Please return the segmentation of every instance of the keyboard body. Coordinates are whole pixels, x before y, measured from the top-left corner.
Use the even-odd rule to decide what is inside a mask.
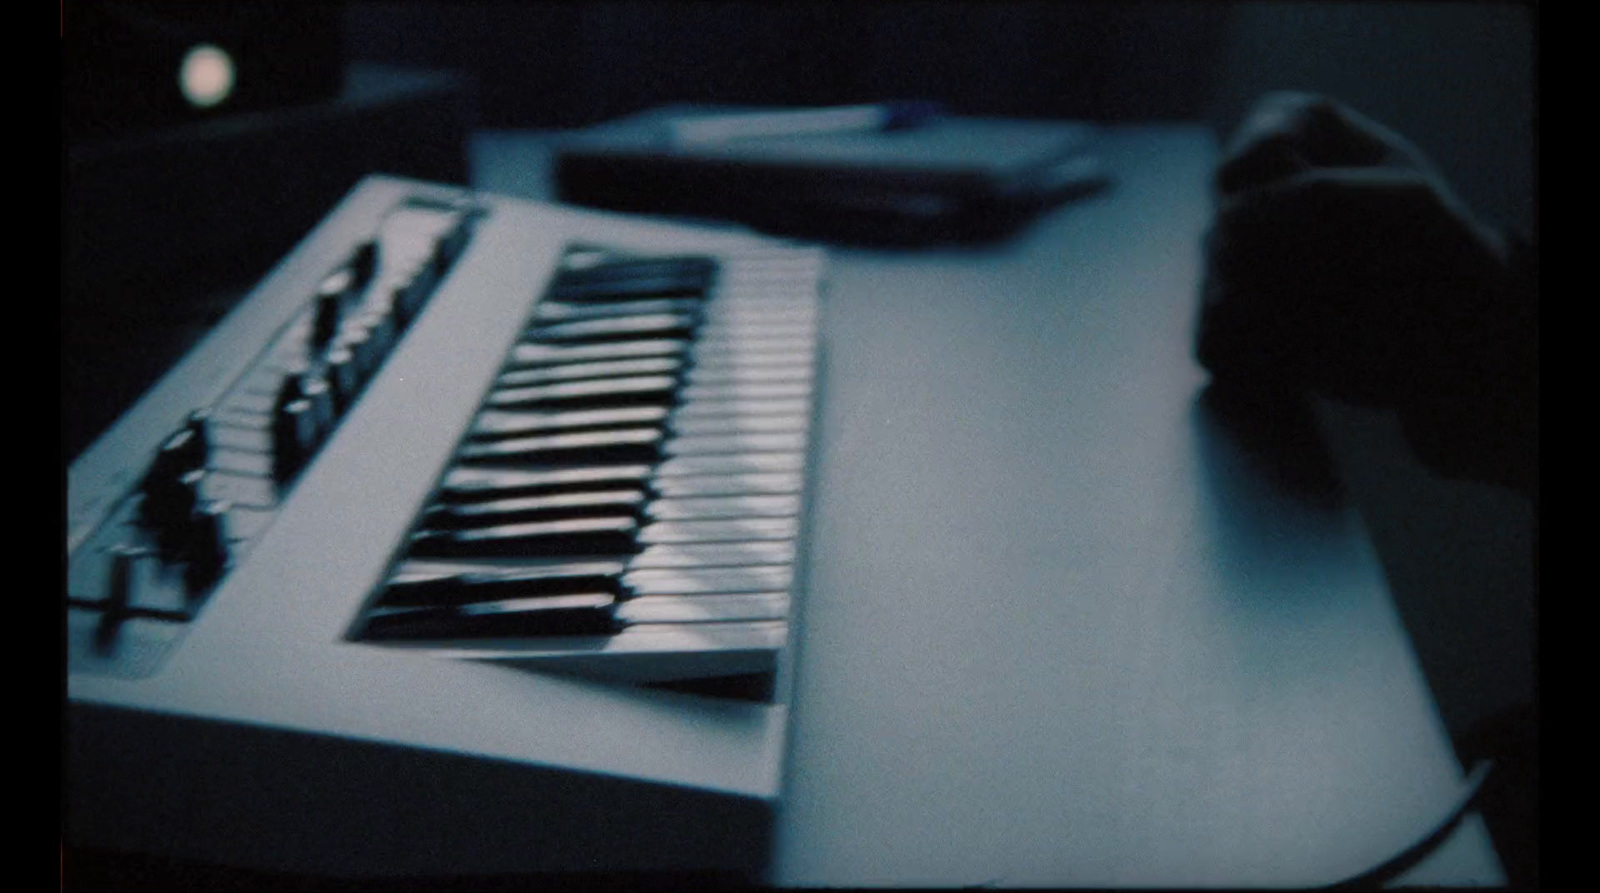
[[[480,195],[393,178],[365,179],[209,336],[68,469],[68,538],[66,841],[81,846],[331,877],[446,876],[605,870],[725,871],[757,877],[766,863],[783,754],[790,647],[797,615],[804,536],[803,486],[787,504],[788,569],[771,579],[761,619],[709,623],[682,613],[612,633],[511,639],[371,641],[361,630],[397,573],[408,571],[406,550],[472,440],[469,436],[561,269],[574,264],[574,245],[620,257],[691,256],[716,258],[723,269],[776,270],[789,298],[817,299],[821,254],[737,233],[665,224]],[[197,408],[226,413],[274,344],[317,324],[308,298],[406,201],[470,212],[471,229],[423,306],[321,445],[248,530],[228,519],[236,547],[203,596],[172,600],[151,557],[140,558],[136,604],[155,592],[188,622],[132,613],[107,638],[104,607],[117,531],[136,530],[149,465]],[[642,684],[761,672],[771,681],[765,699],[728,699]],[[507,572],[504,558],[465,569],[481,576]],[[804,447],[783,473],[807,475]],[[738,325],[710,310],[708,327]]]

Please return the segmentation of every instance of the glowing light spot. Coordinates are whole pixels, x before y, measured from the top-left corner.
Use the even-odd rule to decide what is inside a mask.
[[[225,101],[232,91],[235,83],[235,69],[231,57],[221,48],[208,44],[194,46],[185,56],[179,70],[179,84],[184,96],[192,105],[202,108],[214,107]]]

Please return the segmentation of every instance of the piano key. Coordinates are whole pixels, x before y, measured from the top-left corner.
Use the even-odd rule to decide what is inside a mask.
[[[633,300],[603,303],[594,302],[574,304],[551,301],[541,302],[535,312],[535,319],[540,323],[666,313],[698,315],[702,312],[703,304],[699,298]]]
[[[572,491],[582,489],[614,489],[621,485],[641,485],[651,480],[654,470],[649,464],[617,464],[556,468],[532,470],[480,467],[458,467],[447,471],[441,486],[440,497],[450,499],[480,499],[529,494],[559,490]]]
[[[488,410],[480,414],[469,431],[469,438],[476,441],[492,441],[498,439],[565,432],[654,425],[679,435],[792,432],[805,431],[809,426],[809,419],[801,414],[775,415],[736,412],[729,408],[722,412],[684,412],[696,408],[699,404],[688,404],[675,411],[663,406],[643,406],[577,411]]]
[[[721,353],[713,352],[698,352],[690,354],[697,369],[713,369],[730,367],[741,368],[755,368],[772,366],[799,367],[812,365],[812,353],[805,351],[743,352],[726,351]]]
[[[605,516],[443,531],[421,531],[412,535],[409,551],[413,555],[439,557],[509,556],[546,557],[628,555],[638,550],[639,523],[631,516]]]
[[[629,341],[644,338],[687,338],[693,335],[699,323],[698,317],[686,314],[645,314],[647,315],[597,319],[538,325],[529,328],[525,334],[527,340],[555,343],[610,341]]]
[[[680,268],[675,270],[662,269],[658,273],[607,271],[604,275],[588,275],[594,271],[569,271],[559,278],[549,292],[548,299],[566,302],[595,302],[656,297],[692,297],[705,295],[710,287],[713,274],[708,270]],[[608,264],[594,269],[599,270],[613,267]]]
[[[537,520],[590,516],[642,515],[648,498],[647,492],[642,487],[631,489],[562,492],[468,503],[446,503],[434,505],[424,516],[424,523],[428,529],[458,528],[472,526],[493,526]]]
[[[682,569],[659,568],[628,571],[621,577],[621,584],[635,597],[651,596],[734,593],[786,590],[792,582],[793,572],[789,566],[758,566]]]
[[[561,635],[605,634],[616,629],[611,611],[617,600],[612,596],[598,593],[560,597],[513,599],[445,607],[375,608],[369,611],[361,636],[376,640],[404,638],[430,639],[512,638]]]
[[[804,456],[800,453],[762,453],[758,454],[738,455],[717,454],[693,456],[678,456],[667,459],[656,467],[655,477],[659,480],[678,475],[725,475],[774,472],[797,472],[803,470]]]
[[[686,355],[690,350],[690,342],[683,339],[652,338],[591,344],[550,344],[525,341],[513,347],[507,366],[513,368],[575,362]]]
[[[638,257],[615,256],[603,254],[597,262],[576,264],[568,267],[560,274],[558,282],[568,284],[590,284],[662,277],[697,278],[707,282],[717,271],[720,265],[712,257],[696,254]],[[574,249],[574,256],[584,253],[584,249]]]
[[[782,365],[745,365],[736,363],[718,366],[704,366],[692,368],[687,371],[686,379],[689,383],[710,385],[715,384],[781,382],[809,382],[813,377],[813,369],[810,364]]]
[[[788,616],[791,603],[787,592],[675,596],[650,596],[633,599],[619,604],[613,610],[614,619],[621,625],[652,623],[725,623],[739,621],[782,621]]]
[[[711,384],[690,384],[683,387],[680,392],[682,401],[701,400],[755,400],[809,397],[812,390],[812,384],[809,380],[799,381],[769,382],[734,382]]]
[[[482,461],[536,463],[556,463],[575,460],[636,462],[653,461],[661,455],[666,435],[658,428],[624,428],[620,429],[569,433],[486,441],[470,441],[463,446],[459,456],[463,461]],[[764,435],[768,437],[786,437],[791,435]]]
[[[754,321],[748,322],[735,320],[731,321],[707,321],[699,327],[698,337],[707,341],[726,340],[749,340],[798,339],[815,337],[816,326],[814,321]]]
[[[742,400],[738,399],[702,399],[682,404],[671,411],[674,421],[750,418],[768,415],[791,417],[806,417],[810,410],[810,402],[803,397]]]
[[[645,404],[660,405],[674,403],[679,384],[675,378],[664,376],[638,376],[613,379],[600,379],[521,388],[513,388],[491,391],[486,402],[490,406],[505,408],[517,407],[538,408],[623,406]]]
[[[505,388],[545,384],[566,381],[644,375],[678,374],[684,367],[683,359],[676,357],[655,357],[650,358],[601,362],[574,363],[518,369],[503,373],[496,379],[495,388]]]
[[[604,465],[528,470],[493,467],[459,467],[447,472],[438,497],[452,502],[507,498],[544,493],[610,489],[638,485],[663,498],[797,493],[803,489],[803,476],[796,471],[768,471],[755,466],[774,455],[790,465],[782,454],[764,454],[751,461],[726,462],[725,456],[691,457],[695,463],[686,467],[678,464],[687,460],[669,460],[658,475],[649,465]],[[722,460],[717,464],[730,466],[730,471],[719,467],[707,469],[706,460]]]
[[[657,520],[678,520],[757,517],[793,517],[801,511],[799,495],[748,495],[719,497],[663,498],[649,503],[646,513],[649,518]]]
[[[663,425],[671,417],[669,408],[660,406],[638,406],[596,410],[562,411],[548,412],[511,410],[507,411],[489,410],[482,412],[474,421],[470,436],[484,439],[498,437],[525,435],[539,432],[652,424]]]
[[[549,292],[548,299],[568,303],[587,303],[654,298],[705,298],[709,289],[709,282],[700,277],[667,275],[663,276],[588,282],[560,281]]]
[[[439,607],[479,602],[526,598],[602,594],[618,599],[627,595],[622,579],[627,567],[621,562],[571,562],[549,567],[486,568],[479,566],[456,567],[440,566],[430,570],[408,563],[388,581],[377,603],[382,606],[428,606]]]
[[[650,489],[662,498],[730,496],[799,493],[803,488],[803,476],[798,473],[735,473],[727,474],[659,476],[650,480]]]
[[[803,432],[752,433],[740,433],[725,435],[681,436],[666,440],[659,447],[668,456],[681,456],[804,451],[807,436]]]
[[[696,543],[793,539],[798,533],[798,520],[793,518],[760,518],[754,519],[690,521],[664,521],[648,525],[638,531],[637,542],[647,545],[662,543]]]
[[[539,520],[627,514],[654,520],[701,520],[756,517],[790,517],[799,513],[799,497],[791,494],[777,494],[665,498],[652,501],[643,487],[634,489],[563,492],[542,495],[513,497],[469,503],[443,503],[431,507],[424,516],[424,526],[430,530],[455,529],[473,526],[496,526]]]
[[[780,353],[806,353],[815,349],[815,338],[789,335],[779,335],[770,337],[706,338],[697,341],[692,355],[698,364],[713,360],[728,362],[741,361],[750,355],[759,356]]]
[[[796,548],[793,540],[764,540],[745,542],[697,544],[663,544],[647,546],[627,564],[632,569],[667,568],[684,568],[787,564],[795,560]]]
[[[722,435],[740,433],[804,432],[809,426],[809,420],[806,416],[797,414],[779,415],[752,415],[742,414],[687,416],[673,414],[669,427],[676,434],[685,436],[694,435]]]

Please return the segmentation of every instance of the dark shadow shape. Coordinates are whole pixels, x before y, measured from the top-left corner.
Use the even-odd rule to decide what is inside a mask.
[[[1343,487],[1333,461],[1319,433],[1309,399],[1302,395],[1240,385],[1211,383],[1203,390],[1195,403],[1200,422],[1237,447],[1246,467],[1289,497],[1313,507],[1332,509],[1344,501]],[[1208,471],[1218,471],[1215,462],[1208,462]]]

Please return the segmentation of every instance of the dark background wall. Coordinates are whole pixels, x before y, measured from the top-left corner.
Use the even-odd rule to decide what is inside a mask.
[[[1030,2],[836,3],[635,2],[442,4],[422,2],[351,3],[346,18],[348,48],[353,57],[469,69],[481,75],[481,119],[487,127],[578,126],[670,101],[799,104],[867,102],[893,98],[933,98],[967,114],[1113,119],[1186,117],[1210,95],[1225,21],[1212,7],[1183,4]]]
[[[1409,135],[1436,160],[1472,207],[1499,223],[1533,227],[1534,16],[1532,7],[1514,3],[1354,2],[1016,2],[703,2],[644,0],[538,3],[369,2],[348,2],[343,16],[346,54],[352,58],[471,72],[479,85],[479,122],[490,129],[578,127],[668,102],[835,104],[902,98],[935,99],[965,114],[1111,121],[1202,119],[1230,131],[1255,97],[1270,89],[1303,89],[1335,95]]]

